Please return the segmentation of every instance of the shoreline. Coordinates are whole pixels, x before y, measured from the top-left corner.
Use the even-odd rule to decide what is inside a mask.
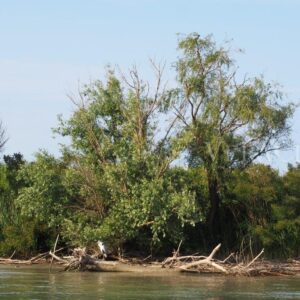
[[[84,269],[79,269],[79,271],[101,272],[105,272],[152,273],[158,274],[177,273],[191,273],[200,275],[202,274],[221,275],[226,276],[228,275],[237,276],[300,276],[300,260],[266,260],[256,261],[248,272],[229,272],[225,273],[213,268],[209,266],[202,266],[199,269],[187,270],[178,266],[166,266],[160,261],[141,262],[132,256],[131,261],[105,260],[96,260],[91,263],[84,265]],[[8,265],[21,267],[22,266],[46,266],[59,268],[63,271],[72,271],[72,269],[66,270],[65,266],[60,260],[53,260],[49,257],[38,257],[36,256],[27,260],[21,260],[9,258],[0,258],[0,266],[8,266]],[[234,270],[238,265],[228,264]]]

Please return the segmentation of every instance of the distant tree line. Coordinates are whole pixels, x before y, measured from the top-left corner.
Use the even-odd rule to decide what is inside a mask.
[[[55,132],[71,139],[70,145],[63,147],[59,159],[46,152],[39,152],[33,162],[26,162],[21,154],[5,155],[0,166],[0,255],[10,255],[15,249],[19,255],[28,256],[50,248],[58,232],[65,246],[93,246],[99,238],[109,244],[112,249],[135,253],[159,255],[169,254],[182,239],[182,251],[206,251],[221,241],[225,250],[232,251],[242,248],[246,251],[252,251],[264,247],[269,257],[287,257],[299,255],[300,235],[300,165],[289,166],[287,172],[281,175],[269,166],[256,163],[256,159],[276,149],[285,149],[291,146],[289,121],[294,111],[294,106],[283,102],[283,96],[276,86],[266,82],[261,77],[238,79],[236,66],[226,46],[218,46],[210,36],[202,38],[197,34],[191,34],[178,40],[180,55],[176,63],[177,85],[173,88],[167,88],[163,79],[164,66],[151,62],[156,80],[152,85],[141,78],[135,67],[126,74],[117,75],[113,70],[108,70],[106,82],[96,81],[83,87],[77,99],[72,99],[76,108],[69,120],[60,119]]]

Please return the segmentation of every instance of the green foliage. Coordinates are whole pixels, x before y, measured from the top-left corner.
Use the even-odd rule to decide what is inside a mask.
[[[15,251],[18,256],[26,257],[39,250],[43,250],[48,249],[46,240],[51,235],[51,231],[42,224],[37,222],[37,220],[32,216],[30,217],[21,215],[19,206],[17,202],[17,198],[20,192],[25,186],[25,182],[29,178],[23,179],[19,178],[19,173],[22,168],[26,167],[26,163],[20,153],[16,153],[10,156],[8,155],[4,156],[4,164],[0,164],[0,208],[0,255],[10,255]]]
[[[17,179],[17,174],[19,170],[25,162],[21,154],[20,153],[16,153],[11,156],[7,155],[4,156],[4,164],[0,164],[0,212],[0,225],[5,225],[11,223],[16,216],[17,215],[15,207],[15,199],[17,196],[19,190],[23,183]]]
[[[149,239],[154,244],[160,243],[164,239],[174,243],[179,241],[182,236],[182,227],[186,224],[194,224],[197,217],[195,204],[194,195],[185,188],[181,187],[179,192],[175,191],[171,181],[160,179],[149,181],[145,180],[132,188],[131,197],[128,199],[121,199],[113,209],[111,213],[104,222],[103,236],[108,239],[115,238],[120,242],[133,238],[137,239],[145,227],[149,227],[150,231]],[[106,230],[107,226],[113,226],[113,230]]]
[[[62,221],[64,207],[68,202],[68,195],[64,186],[64,174],[65,164],[46,153],[41,153],[36,156],[36,162],[27,164],[19,173],[18,177],[25,182],[25,187],[22,188],[16,200],[16,202],[20,210],[21,215],[29,218],[33,218],[38,221],[47,224],[49,227],[54,226],[59,226]]]
[[[227,182],[226,191],[226,196],[223,203],[223,208],[227,213],[227,225],[225,227],[228,231],[232,231],[230,247],[235,247],[246,242],[252,243],[251,247],[258,251],[262,246],[261,240],[254,233],[255,229],[264,227],[272,221],[272,208],[273,204],[278,202],[281,196],[283,184],[278,172],[265,165],[257,164],[258,165],[253,165],[243,171],[239,170],[235,170]]]
[[[237,170],[233,173],[230,181],[227,187],[228,193],[227,198],[224,204],[231,208],[233,214],[240,224],[244,219],[248,223],[255,225],[259,224],[264,225],[270,221],[271,215],[271,208],[272,204],[279,200],[280,194],[282,190],[282,181],[278,174],[278,172],[265,165],[253,165],[244,171]]]
[[[283,188],[281,198],[272,204],[272,220],[264,225],[266,226],[259,226],[255,228],[255,232],[260,238],[263,244],[274,256],[293,257],[299,256],[300,252],[300,177],[300,165],[292,166],[290,165],[287,173],[283,176],[282,180]]]
[[[300,199],[299,188],[300,177],[299,166],[294,167],[290,166],[288,172],[282,176],[279,176],[278,172],[265,165],[252,165],[244,171],[237,170],[233,173],[227,186],[227,196],[224,205],[230,209],[231,223],[233,227],[229,227],[235,234],[234,243],[238,246],[239,244],[247,242],[249,246],[258,251],[260,248],[264,247],[268,256],[273,257],[294,257],[299,255],[299,203]]]
[[[20,219],[18,223],[15,223],[11,225],[6,225],[2,230],[2,234],[0,244],[0,254],[4,256],[7,255],[11,255],[15,251],[20,256],[26,257],[35,250],[36,246],[35,240],[34,227],[35,227],[34,222],[26,222],[24,219]]]

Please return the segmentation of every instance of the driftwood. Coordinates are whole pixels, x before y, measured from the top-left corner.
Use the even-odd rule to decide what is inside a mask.
[[[224,273],[228,273],[228,272],[225,268],[218,264],[213,261],[213,258],[216,252],[220,249],[221,245],[222,244],[220,244],[216,246],[208,257],[200,259],[200,260],[186,264],[182,266],[180,266],[180,269],[184,271],[187,271],[192,268],[201,265],[209,265],[220,271]]]
[[[53,262],[54,256],[57,256],[55,255],[56,247],[58,242],[59,236],[59,234],[58,234],[54,245],[53,252],[53,254],[50,249],[49,254],[50,254],[52,258],[51,259],[50,271],[51,271]]]
[[[109,261],[99,260],[96,255],[90,255],[86,253],[86,248],[75,248],[71,256],[61,258],[53,255],[53,258],[57,260],[58,262],[63,264],[65,271],[104,271],[106,272],[111,271],[115,272],[128,271],[127,265],[118,261]]]
[[[294,275],[300,273],[300,263],[297,261],[292,261],[288,263],[277,263],[262,261],[257,262],[264,252],[264,249],[249,262],[233,263],[229,263],[230,258],[234,257],[234,253],[231,254],[223,260],[215,260],[215,255],[222,245],[218,244],[208,256],[178,256],[174,255],[164,260],[161,267],[177,268],[180,271],[184,272],[201,273],[201,272],[208,273],[220,273],[234,275],[259,276],[274,275],[272,276],[285,275]]]
[[[127,267],[127,264],[116,261],[102,261],[97,259],[97,255],[91,255],[87,254],[85,248],[74,248],[72,255],[60,257],[56,254],[65,248],[56,249],[58,238],[57,238],[53,250],[38,254],[30,259],[25,260],[19,259],[13,259],[15,252],[8,258],[0,258],[0,264],[30,265],[43,263],[50,262],[50,270],[54,262],[57,264],[64,266],[64,270],[78,270],[82,271],[86,270],[103,271],[130,271],[130,267]]]
[[[52,255],[59,259],[59,258],[55,253],[57,253],[64,249],[65,248],[61,248],[59,249],[54,251],[54,253],[48,251],[43,253],[41,253],[27,260],[18,259],[14,259],[10,258],[14,255],[12,255],[8,258],[0,258],[0,264],[10,264],[27,265],[44,263],[48,260],[46,259],[52,256]]]
[[[16,259],[4,258],[0,258],[0,264],[22,264],[27,265],[27,264],[29,265],[35,263],[30,260],[22,260]]]

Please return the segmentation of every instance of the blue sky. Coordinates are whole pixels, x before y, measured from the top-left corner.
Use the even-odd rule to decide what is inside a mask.
[[[53,139],[51,128],[57,126],[57,115],[61,113],[67,117],[72,111],[72,106],[66,94],[76,94],[79,84],[103,77],[105,66],[109,63],[125,69],[135,63],[143,70],[149,57],[167,61],[170,66],[176,59],[177,33],[198,32],[203,35],[212,33],[218,43],[232,38],[232,46],[246,50],[244,55],[236,55],[236,60],[240,67],[240,71],[250,75],[263,74],[266,80],[279,82],[290,101],[299,102],[300,96],[300,41],[299,37],[300,23],[300,1],[252,0],[203,1],[189,0],[101,0],[19,1],[15,0],[5,1],[1,0],[0,5],[0,117],[5,125],[10,139],[5,148],[5,155],[20,151],[28,159],[32,159],[34,153],[41,149],[45,149],[58,156],[60,138]],[[288,152],[278,154],[269,161],[276,167],[283,169],[288,161],[293,163],[300,160],[300,115],[299,110],[292,121],[295,148]],[[144,76],[150,76],[145,67]]]

